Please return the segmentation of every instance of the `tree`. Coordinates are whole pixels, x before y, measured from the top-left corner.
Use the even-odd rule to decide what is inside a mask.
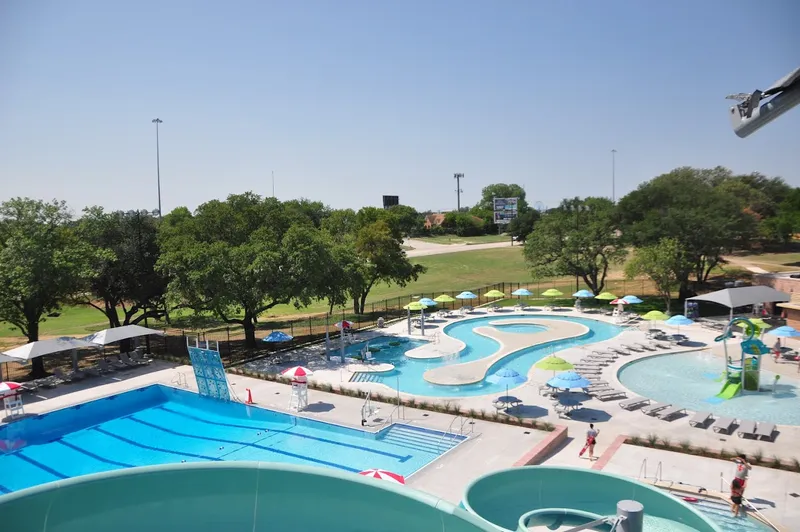
[[[331,260],[325,238],[311,223],[293,223],[280,202],[273,198],[262,199],[252,192],[239,195],[231,195],[225,202],[213,201],[200,205],[194,215],[184,208],[177,209],[164,218],[160,237],[161,255],[158,264],[159,271],[170,276],[169,290],[172,296],[199,312],[210,312],[226,323],[242,325],[247,347],[256,347],[255,326],[258,315],[276,306],[293,302],[297,307],[306,305],[324,289],[324,268],[319,268]]]
[[[388,208],[387,211],[392,220],[392,223],[397,226],[404,237],[408,237],[421,234],[424,222],[424,217],[417,212],[414,208],[403,205],[395,205]]]
[[[103,260],[96,264],[96,274],[90,282],[90,292],[86,294],[85,303],[102,312],[112,328],[124,325],[137,324],[148,319],[159,319],[165,315],[165,299],[168,279],[155,269],[160,253],[157,240],[157,219],[147,211],[105,212],[101,206],[84,209],[84,216],[79,220],[78,229],[81,238],[97,249],[109,251]],[[122,310],[122,320],[118,313]]]
[[[441,226],[445,230],[450,233],[453,233],[459,236],[474,236],[484,234],[484,222],[480,219],[470,214],[458,212],[447,212]]]
[[[525,242],[527,238],[533,231],[535,225],[541,217],[541,214],[536,209],[529,209],[522,214],[520,214],[509,223],[507,227],[507,232],[514,238],[522,242]]]
[[[104,255],[80,240],[71,226],[71,216],[64,202],[54,201],[48,203],[26,198],[16,198],[0,204],[0,320],[15,325],[30,342],[39,340],[39,325],[49,316],[56,315],[63,304],[69,301],[71,297],[82,291],[93,274],[93,262]],[[37,378],[45,376],[44,363],[42,356],[32,359],[32,377]]]
[[[665,311],[669,313],[671,304],[673,288],[686,271],[691,271],[692,263],[678,241],[672,238],[664,238],[654,245],[639,248],[632,259],[625,265],[625,273],[627,278],[632,279],[644,275],[651,279],[654,283],[665,304]]]
[[[497,183],[484,187],[482,190],[481,199],[475,207],[485,211],[494,212],[494,207],[493,198],[507,198],[518,197],[518,213],[525,213],[529,208],[526,199],[526,195],[525,191],[520,185],[514,184]]]
[[[317,201],[312,201],[305,198],[297,200],[291,200],[284,202],[284,208],[289,218],[292,223],[310,223],[316,228],[320,228],[322,223],[329,215],[331,210],[321,202]]]
[[[563,201],[560,207],[543,216],[535,225],[525,242],[524,255],[534,277],[571,276],[579,276],[596,295],[603,291],[609,267],[613,264],[621,263],[626,254],[617,230],[614,205],[607,198],[588,198],[584,200],[576,199]]]

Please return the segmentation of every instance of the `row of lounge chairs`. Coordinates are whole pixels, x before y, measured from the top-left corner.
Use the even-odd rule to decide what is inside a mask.
[[[146,365],[152,362],[150,358],[145,358],[137,352],[129,353],[122,353],[116,358],[112,358],[100,360],[97,364],[79,371],[71,371],[66,373],[60,368],[55,368],[53,375],[40,379],[24,383],[23,388],[23,392],[34,392],[42,388],[54,388],[61,384],[75,382],[88,377],[94,377],[118,371]]]
[[[670,421],[682,415],[686,415],[686,410],[681,407],[674,406],[668,403],[651,403],[649,399],[640,397],[636,397],[619,403],[620,407],[626,410],[634,410],[639,408],[642,413],[646,415],[658,418],[665,421]]]

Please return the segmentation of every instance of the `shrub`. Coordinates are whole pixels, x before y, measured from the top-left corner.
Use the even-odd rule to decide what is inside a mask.
[[[500,413],[498,412],[493,412],[491,415],[492,420],[497,421],[498,421],[500,417]]]
[[[782,463],[781,458],[776,455],[772,455],[771,461],[772,459],[771,467],[777,469],[782,469],[783,464]]]
[[[424,410],[425,410],[429,408],[429,404],[428,402],[423,400],[419,402],[419,407]]]
[[[481,409],[478,414],[481,420],[482,419],[486,419],[486,411],[483,409]]]
[[[792,458],[792,465],[794,470],[798,472],[800,472],[800,460],[799,460],[796,458]]]
[[[477,416],[477,412],[474,408],[470,408],[467,415],[472,418],[476,417]]]
[[[555,426],[553,423],[549,422],[544,422],[542,425],[543,430],[550,432],[554,430],[555,430]]]
[[[691,442],[687,439],[683,439],[685,440],[680,441],[679,445],[682,451],[687,453],[690,452],[691,448]]]
[[[695,448],[695,453],[701,456],[708,456],[710,453],[708,448],[704,446],[700,446]]]
[[[730,453],[725,449],[724,448],[719,451],[719,458],[722,459],[726,459],[731,457]]]
[[[659,439],[658,435],[654,433],[649,433],[646,437],[647,442],[650,447],[655,447]]]
[[[407,400],[407,405],[410,407],[414,407],[416,404],[416,399],[413,397],[411,397],[411,398]]]
[[[752,459],[754,464],[759,464],[763,462],[764,455],[762,450],[761,449],[757,449],[752,455]]]
[[[671,439],[667,437],[663,437],[659,439],[661,444],[664,448],[669,449],[671,446]]]
[[[630,438],[629,437],[628,443],[632,444],[633,445],[641,445],[642,441],[642,438],[638,436],[634,436]]]

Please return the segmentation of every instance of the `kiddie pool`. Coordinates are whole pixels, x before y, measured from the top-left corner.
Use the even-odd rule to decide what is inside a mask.
[[[0,496],[0,513],[3,529],[28,532],[82,532],[111,529],[117,532],[216,532],[305,531],[362,532],[379,530],[387,532],[427,531],[464,532],[497,532],[494,528],[450,503],[429,495],[381,480],[371,479],[355,474],[295,465],[253,462],[219,462],[176,464],[134,468],[90,475],[50,483]]]

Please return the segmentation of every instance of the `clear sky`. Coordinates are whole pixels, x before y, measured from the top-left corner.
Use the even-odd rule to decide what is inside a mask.
[[[800,109],[795,109],[744,141],[732,134],[726,94],[762,89],[800,65],[800,0],[671,0],[667,2],[632,0],[402,0],[306,0],[266,1],[143,0],[127,2],[92,0],[0,0],[0,200],[21,196],[65,199],[76,211],[95,203],[111,209],[157,208],[154,117],[161,118],[160,134],[163,211],[249,190],[271,196],[271,171],[275,171],[275,192],[281,200],[307,196],[338,208],[380,204],[382,194],[398,194],[402,202],[422,210],[455,208],[454,172],[464,172],[462,204],[474,204],[486,183],[513,182],[524,185],[530,202],[553,206],[566,196],[611,195],[611,149],[616,149],[617,198],[644,181],[678,166],[727,166],[738,172],[761,171],[800,186]]]

